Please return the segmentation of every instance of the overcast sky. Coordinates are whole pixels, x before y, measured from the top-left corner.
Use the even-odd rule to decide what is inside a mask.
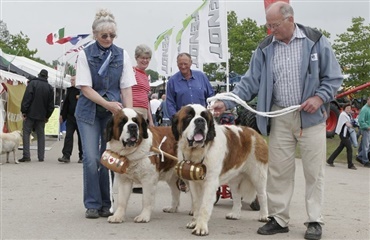
[[[183,20],[201,4],[202,0],[163,0],[129,1],[125,0],[109,1],[64,0],[60,1],[46,0],[42,1],[20,0],[0,0],[0,19],[6,23],[10,34],[16,34],[21,31],[30,37],[29,48],[38,50],[36,56],[50,63],[61,56],[67,50],[74,46],[69,43],[62,45],[48,45],[45,39],[48,34],[65,26],[65,35],[91,33],[91,27],[96,11],[100,8],[108,9],[115,15],[118,28],[118,37],[113,43],[127,50],[134,62],[134,50],[137,45],[143,43],[149,45],[152,49],[156,37],[164,31],[174,26],[180,26]],[[369,0],[349,0],[345,1],[339,0],[289,0],[295,11],[295,20],[301,24],[323,29],[331,33],[331,41],[339,34],[346,32],[347,28],[351,26],[352,17],[365,17],[365,23],[369,25],[370,5]],[[250,18],[256,21],[259,26],[265,23],[264,6],[263,0],[226,0],[226,7],[228,11],[235,11],[239,19]],[[76,54],[68,54],[65,59],[73,62]],[[156,63],[153,58],[150,67],[155,71]]]

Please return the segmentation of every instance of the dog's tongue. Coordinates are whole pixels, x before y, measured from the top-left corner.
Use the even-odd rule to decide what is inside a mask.
[[[195,134],[194,136],[194,140],[196,141],[200,141],[203,140],[203,135],[198,133],[199,134]]]
[[[137,140],[136,137],[132,137],[131,136],[130,141],[135,142]]]

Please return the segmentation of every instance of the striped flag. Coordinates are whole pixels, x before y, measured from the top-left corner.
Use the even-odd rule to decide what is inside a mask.
[[[64,29],[64,27],[62,28],[57,31],[53,33],[48,34],[46,40],[47,43],[51,45],[54,45],[52,44],[56,43],[60,40],[64,38],[65,27]]]
[[[74,52],[78,52],[81,51],[81,50],[95,42],[96,41],[91,41],[89,42],[88,42],[76,48],[72,48],[65,52],[64,56],[65,54],[65,56],[69,54]]]

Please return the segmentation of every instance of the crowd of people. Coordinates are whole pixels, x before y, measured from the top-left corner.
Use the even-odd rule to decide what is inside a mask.
[[[304,223],[307,227],[304,237],[308,239],[321,239],[324,220],[322,214],[324,192],[324,174],[325,162],[334,167],[334,160],[345,147],[347,151],[348,169],[357,170],[352,161],[353,154],[351,138],[354,127],[351,117],[351,104],[345,105],[335,132],[340,136],[340,145],[326,161],[326,120],[329,104],[341,85],[343,80],[341,69],[329,42],[321,32],[295,22],[293,7],[285,2],[275,2],[266,11],[266,26],[272,33],[258,45],[251,59],[248,70],[231,92],[248,102],[258,95],[257,111],[267,112],[281,109],[300,104],[300,110],[274,118],[257,116],[257,125],[262,135],[269,135],[269,162],[267,192],[270,221],[258,229],[258,234],[269,235],[288,232],[290,219],[289,211],[294,188],[295,162],[295,152],[298,145],[300,149],[306,185],[305,199],[307,219]],[[192,59],[188,53],[180,53],[176,60],[179,71],[170,78],[166,87],[166,93],[160,96],[156,93],[150,94],[149,78],[145,72],[153,55],[151,49],[143,44],[137,46],[135,53],[136,66],[132,66],[130,57],[126,51],[114,44],[117,34],[117,26],[114,15],[106,10],[98,10],[92,25],[93,38],[97,41],[79,52],[76,75],[71,81],[72,86],[68,88],[61,113],[60,122],[67,121],[66,137],[59,162],[69,163],[72,152],[74,132],[78,134],[79,160],[83,166],[83,199],[86,219],[112,216],[112,205],[109,189],[110,176],[107,169],[100,164],[100,157],[105,150],[107,142],[104,137],[104,132],[108,119],[125,107],[132,108],[144,116],[150,126],[169,126],[173,115],[183,106],[190,104],[200,104],[207,107],[207,98],[214,96],[214,91],[207,77],[203,72],[191,69]],[[37,78],[28,84],[22,103],[22,113],[24,117],[23,132],[23,157],[20,162],[30,161],[29,142],[30,133],[34,128],[38,136],[38,159],[43,162],[45,141],[43,129],[54,108],[53,101],[53,90],[47,82],[48,74],[46,70],[42,70]],[[370,96],[361,111],[358,120],[362,138],[356,160],[366,167],[370,166],[368,155],[370,138]],[[212,106],[215,116],[219,116],[224,112],[237,106],[233,101],[218,100]]]

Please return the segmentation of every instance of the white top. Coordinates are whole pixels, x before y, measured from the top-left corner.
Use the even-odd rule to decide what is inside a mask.
[[[343,135],[343,137],[346,137],[348,127],[347,127],[346,123],[349,122],[350,122],[350,118],[348,114],[344,111],[342,111],[339,117],[335,132],[335,133],[339,135],[342,129],[343,125],[345,125]]]
[[[79,89],[83,86],[88,86],[92,87],[92,79],[90,69],[87,60],[86,56],[85,51],[80,51],[78,56],[76,76],[76,85],[75,87]],[[123,70],[120,81],[120,88],[122,89],[130,87],[137,84],[135,76],[131,62],[131,60],[126,50],[122,50],[124,51],[124,63]]]
[[[150,101],[150,105],[152,114],[155,114],[157,110],[161,103],[161,101],[157,99],[151,99]]]

